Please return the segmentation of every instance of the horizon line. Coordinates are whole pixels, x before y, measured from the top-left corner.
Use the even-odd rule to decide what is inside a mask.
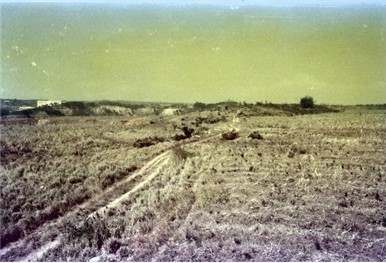
[[[229,102],[233,102],[241,104],[243,103],[250,104],[263,104],[284,105],[286,104],[291,105],[300,104],[297,102],[275,102],[264,100],[266,101],[259,101],[251,102],[231,100],[232,99],[226,100],[221,100],[214,102],[205,102],[201,101],[189,102],[178,102],[156,101],[147,101],[133,100],[111,99],[105,99],[85,100],[51,99],[21,99],[15,98],[11,99],[7,98],[0,98],[2,101],[6,100],[10,101],[15,100],[23,101],[46,100],[59,100],[63,102],[99,102],[103,101],[114,102],[140,103],[155,104],[188,104],[203,103],[208,105],[213,104],[225,103]],[[381,105],[386,105],[386,101],[382,103],[358,103],[354,104],[338,103],[333,104],[327,103],[318,103],[315,100],[315,105],[319,105],[342,106],[359,106],[376,105],[374,106]]]

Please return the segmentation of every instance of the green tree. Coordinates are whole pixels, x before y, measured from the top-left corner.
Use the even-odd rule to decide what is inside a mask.
[[[207,105],[205,103],[199,102],[197,102],[192,106],[196,109],[205,109]]]
[[[300,102],[300,106],[303,108],[313,108],[314,106],[314,102],[313,98],[309,96],[304,96],[306,97],[301,98]]]

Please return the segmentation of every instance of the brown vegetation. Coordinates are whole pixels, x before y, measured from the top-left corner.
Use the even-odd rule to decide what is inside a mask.
[[[254,131],[247,137],[253,139],[262,140],[263,138],[263,137],[258,131]]]
[[[141,139],[136,140],[133,145],[134,147],[139,148],[148,147],[165,141],[165,138],[160,137],[156,136],[150,136],[152,137],[148,137]]]
[[[166,140],[176,134],[172,124],[181,118],[196,119],[194,112],[180,117],[170,116],[149,125],[154,116],[141,117],[139,125],[135,116],[122,118],[116,117],[64,117],[50,119],[49,125],[31,126],[21,122],[1,127],[1,179],[1,239],[0,260],[7,261],[285,261],[383,261],[386,257],[385,243],[386,225],[386,168],[384,163],[386,130],[384,110],[353,111],[334,114],[312,115],[299,118],[284,116],[261,117],[247,116],[245,122],[238,123],[237,131],[229,132],[229,123],[219,122],[204,127],[198,135],[182,141]],[[136,142],[145,144],[150,143],[151,147],[135,147]],[[109,125],[123,121],[126,125]],[[258,140],[261,133],[265,139]]]
[[[233,140],[239,137],[238,133],[235,131],[229,131],[231,132],[226,132],[222,134],[222,138],[225,140]]]

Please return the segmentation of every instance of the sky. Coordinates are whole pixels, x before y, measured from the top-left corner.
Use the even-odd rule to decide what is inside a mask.
[[[317,103],[334,104],[374,104],[386,102],[386,46],[384,40],[386,21],[386,6],[384,1],[329,1],[217,1],[129,1],[111,2],[83,1],[1,1],[0,47],[1,55],[1,98],[79,100],[114,100],[180,102],[215,102],[229,100],[252,102],[297,103],[301,97],[308,95],[313,97]]]

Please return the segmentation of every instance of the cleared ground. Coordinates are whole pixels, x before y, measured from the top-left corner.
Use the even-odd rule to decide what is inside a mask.
[[[340,113],[296,116],[229,117],[213,124],[190,125],[190,120],[196,119],[198,112],[180,116],[106,117],[67,117],[55,118],[33,125],[24,122],[1,125],[1,241],[0,260],[15,261],[87,261],[91,260],[108,261],[293,261],[301,260],[360,261],[386,260],[386,111],[374,110],[348,110]],[[195,129],[192,138],[176,141],[172,137],[176,134],[184,134],[176,126],[183,122]],[[163,141],[149,147],[135,148],[134,141],[151,136],[163,137]],[[239,137],[234,140],[223,140],[221,134],[231,130],[237,131]],[[247,136],[257,130],[262,136],[263,140],[253,140]]]

